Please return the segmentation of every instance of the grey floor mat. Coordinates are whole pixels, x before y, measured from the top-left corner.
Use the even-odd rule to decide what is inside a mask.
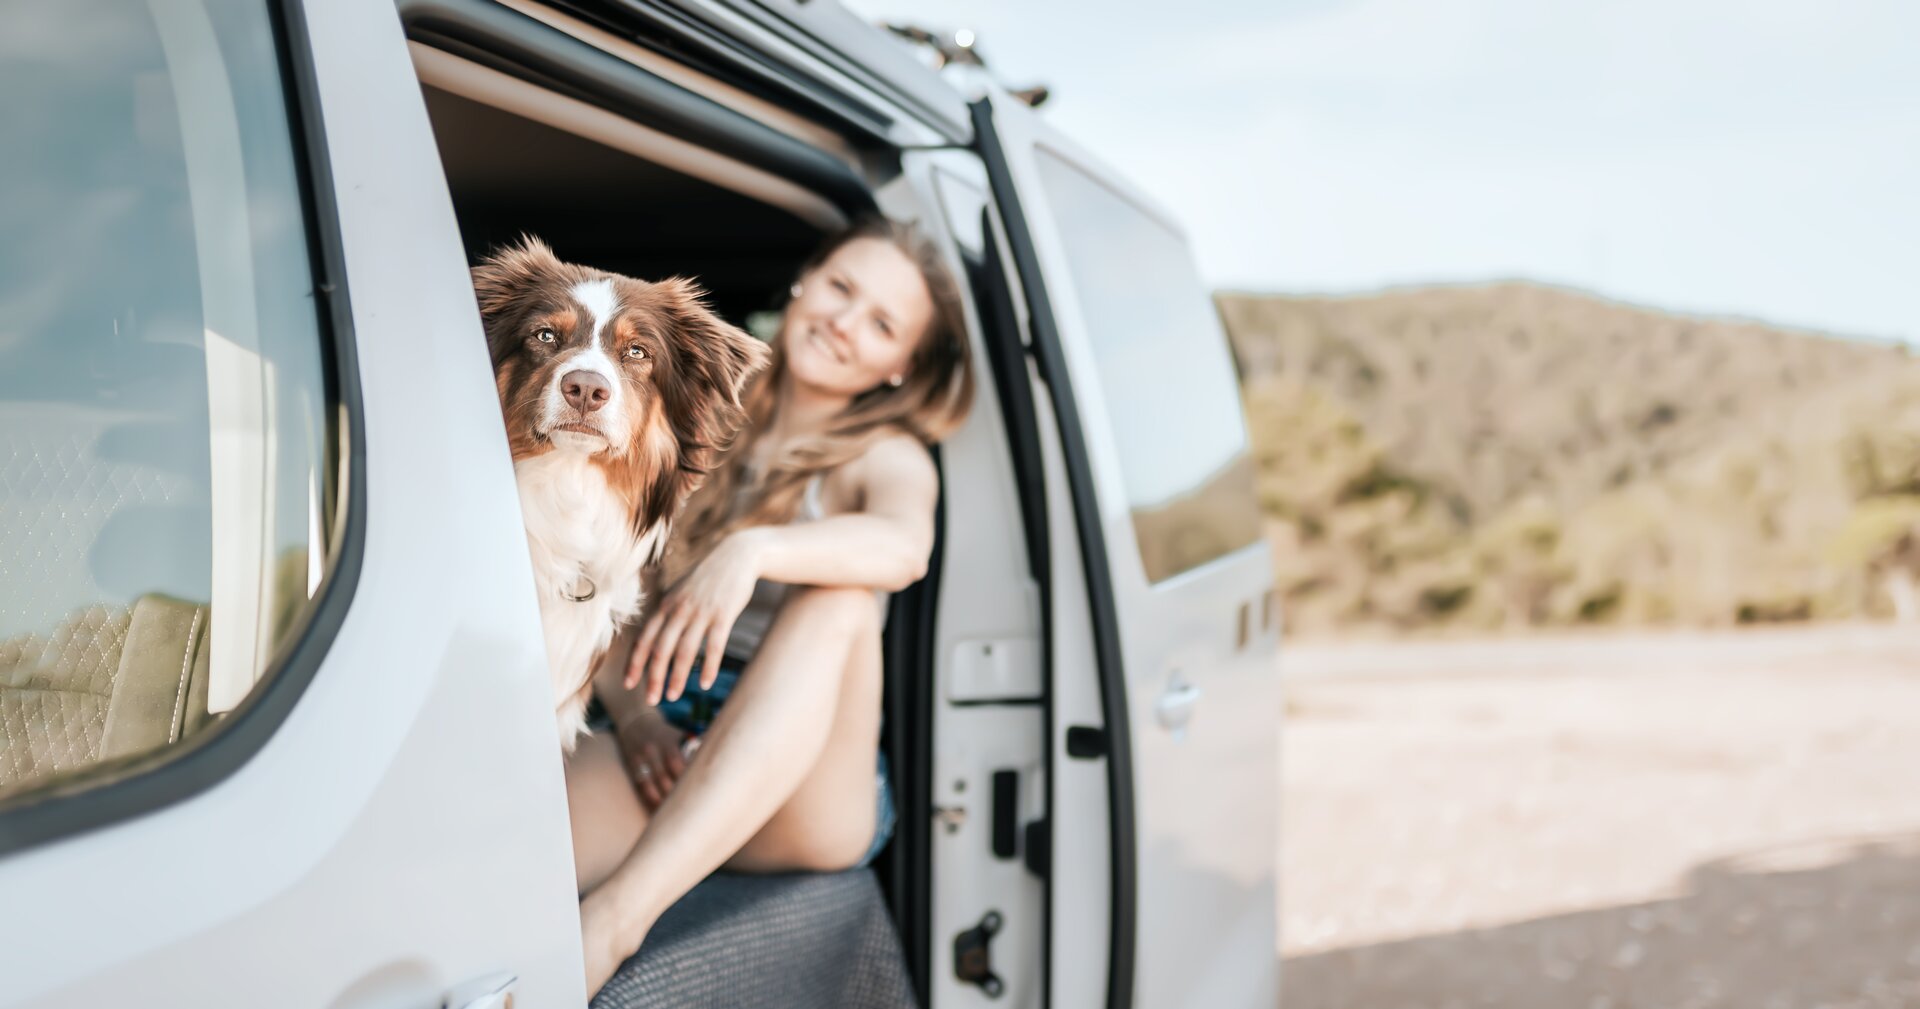
[[[759,876],[717,874],[699,885],[661,918],[638,953],[629,959],[593,1000],[590,1009],[672,1009],[776,1007],[790,1009],[914,1009],[915,1000],[898,936],[873,873],[866,868],[842,873]]]

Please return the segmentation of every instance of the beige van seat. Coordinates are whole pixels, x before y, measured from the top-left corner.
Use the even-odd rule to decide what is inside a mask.
[[[129,607],[92,606],[74,613],[50,635],[24,634],[0,642],[0,797],[37,784],[53,775],[152,750],[183,739],[207,721],[207,607],[155,594],[141,597]]]

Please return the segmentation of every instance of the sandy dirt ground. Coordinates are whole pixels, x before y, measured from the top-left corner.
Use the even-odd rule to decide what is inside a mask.
[[[1283,740],[1282,927],[1284,1007],[1482,1007],[1920,1007],[1920,635],[1888,628],[1848,628],[1617,638],[1301,647],[1282,652],[1288,719]]]

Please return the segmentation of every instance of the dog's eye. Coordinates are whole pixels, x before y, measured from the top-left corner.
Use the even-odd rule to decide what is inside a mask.
[[[543,327],[536,332],[535,336],[538,341],[542,343],[549,344],[556,342],[557,337],[552,329]]]
[[[625,353],[626,358],[630,360],[640,360],[645,359],[647,355],[642,347],[636,344],[628,347]]]

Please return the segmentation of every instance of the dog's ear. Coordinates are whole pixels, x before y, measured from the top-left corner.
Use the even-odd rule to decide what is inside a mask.
[[[484,327],[490,342],[494,341],[497,323],[508,316],[527,292],[544,283],[560,280],[564,266],[544,242],[532,235],[523,235],[518,243],[498,249],[470,271]]]
[[[720,319],[705,303],[703,290],[694,282],[677,277],[660,283],[675,359],[671,387],[661,391],[670,397],[668,415],[681,449],[680,469],[686,478],[678,490],[682,497],[696,489],[747,420],[741,396],[748,380],[767,365],[771,353],[769,347],[743,330]]]

